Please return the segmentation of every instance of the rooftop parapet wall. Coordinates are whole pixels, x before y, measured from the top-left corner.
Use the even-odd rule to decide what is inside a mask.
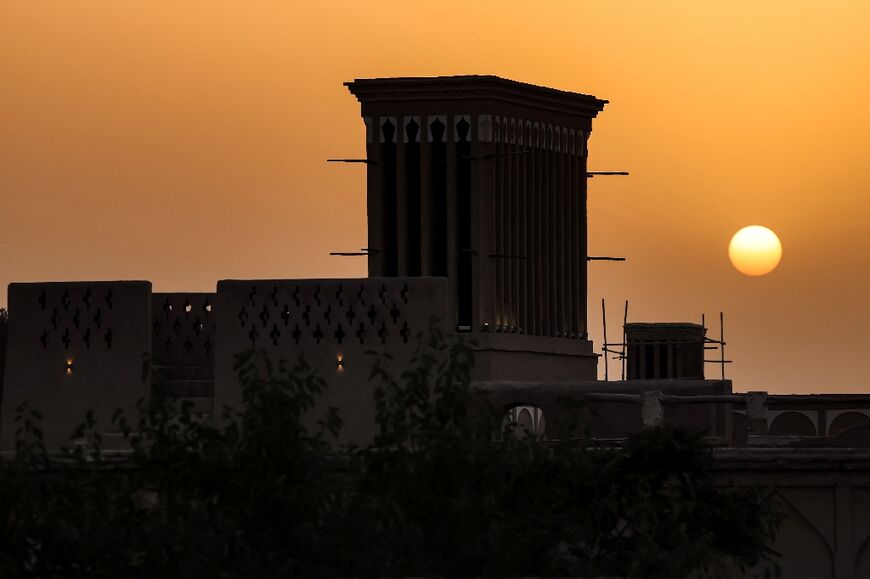
[[[133,417],[136,400],[149,394],[149,379],[143,369],[151,354],[151,283],[144,281],[104,282],[17,283],[9,285],[9,342],[0,427],[0,449],[14,450],[16,424],[14,420],[17,408],[25,402],[43,414],[43,431],[47,447],[52,448],[71,444],[69,438],[90,409],[102,428],[108,429],[112,413],[120,407]]]
[[[840,439],[850,429],[861,426],[870,427],[870,395],[863,394],[776,395],[765,392],[745,393],[746,405],[734,405],[733,421],[735,433],[748,432],[748,436],[734,441],[736,445],[751,444],[789,445],[803,439],[827,439],[826,444],[844,445],[845,441]],[[860,442],[861,447],[870,444],[870,436],[866,436],[868,442]]]
[[[516,407],[533,407],[541,410],[547,438],[558,439],[563,436],[605,439],[621,439],[645,427],[661,424],[675,424],[721,438],[729,436],[730,408],[728,404],[732,389],[731,380],[656,380],[609,382],[594,380],[570,381],[484,381],[474,383],[474,390],[480,403],[485,403],[496,409],[507,412]]]
[[[370,278],[366,279],[298,280],[225,280],[218,283],[216,313],[219,332],[216,346],[215,411],[219,415],[224,405],[240,407],[243,389],[233,368],[236,356],[253,348],[262,351],[274,364],[283,359],[292,365],[302,356],[327,382],[327,388],[319,402],[321,408],[337,405],[344,423],[342,438],[359,442],[369,439],[374,433],[374,385],[368,380],[373,361],[369,351],[379,351],[391,354],[397,374],[408,367],[417,342],[416,336],[427,331],[434,318],[442,331],[446,331],[447,303],[447,286],[444,278]]]
[[[765,392],[731,394],[731,382],[727,380],[682,380],[663,379],[614,382],[587,381],[515,382],[493,381],[475,383],[478,399],[509,414],[516,408],[530,408],[540,412],[540,422],[546,424],[546,436],[554,440],[564,435],[606,439],[621,439],[642,428],[666,424],[674,424],[707,434],[714,445],[736,447],[776,447],[783,448],[824,447],[829,448],[870,447],[870,395],[835,394],[829,395],[769,395]],[[565,431],[563,427],[579,417],[579,422],[573,430]]]

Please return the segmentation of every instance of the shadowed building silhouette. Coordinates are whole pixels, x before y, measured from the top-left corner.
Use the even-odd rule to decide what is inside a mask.
[[[596,379],[596,360],[587,337],[586,294],[586,178],[587,143],[593,120],[607,102],[592,96],[555,90],[490,76],[459,76],[455,77],[360,79],[345,84],[360,101],[366,128],[368,203],[368,267],[370,276],[443,276],[448,278],[449,327],[472,334],[480,346],[478,364],[480,379]],[[526,375],[528,364],[539,364],[533,376]]]

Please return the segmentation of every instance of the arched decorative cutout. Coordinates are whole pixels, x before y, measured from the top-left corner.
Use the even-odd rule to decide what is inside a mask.
[[[440,115],[436,116],[428,117],[428,141],[431,142],[441,143],[445,142],[446,116],[444,115]]]
[[[397,124],[396,117],[383,117],[380,119],[381,129],[380,143],[396,143]]]
[[[461,142],[471,142],[471,128],[470,115],[466,114],[462,114],[454,116],[454,141],[458,143]]]
[[[420,117],[414,116],[410,117],[405,117],[405,125],[403,143],[420,143]]]

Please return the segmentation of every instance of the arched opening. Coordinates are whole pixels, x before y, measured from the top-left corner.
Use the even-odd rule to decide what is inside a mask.
[[[796,412],[786,412],[781,414],[773,421],[768,430],[768,434],[776,436],[800,436],[809,437],[816,436],[816,429],[812,421],[806,415]]]
[[[542,436],[546,434],[546,423],[543,411],[538,407],[530,405],[518,405],[508,409],[502,423],[502,432],[504,436],[511,436],[515,438],[524,438],[528,436]]]
[[[860,425],[870,423],[870,418],[861,412],[850,411],[838,415],[830,424],[828,431],[828,435],[832,437],[836,436],[846,429]]]

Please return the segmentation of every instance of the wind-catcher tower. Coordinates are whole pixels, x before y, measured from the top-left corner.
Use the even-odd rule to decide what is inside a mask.
[[[477,370],[480,379],[595,379],[597,362],[587,337],[587,225],[586,218],[587,144],[593,119],[608,102],[588,95],[557,90],[490,76],[456,76],[452,77],[359,79],[345,85],[359,99],[366,128],[366,159],[350,160],[367,164],[368,270],[370,277],[444,276],[448,278],[450,328],[472,334],[478,345]]]

